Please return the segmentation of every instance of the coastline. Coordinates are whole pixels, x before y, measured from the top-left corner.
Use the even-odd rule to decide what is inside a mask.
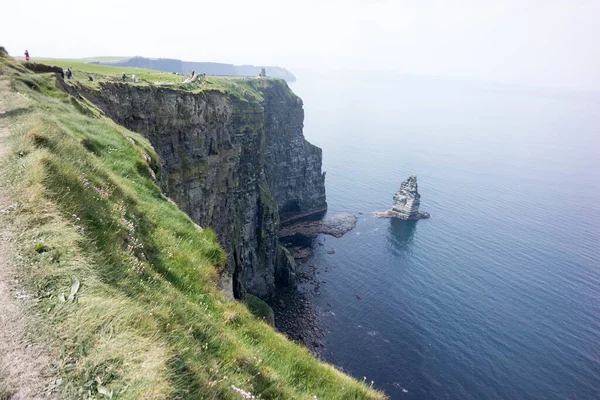
[[[321,285],[327,283],[318,278],[317,265],[309,262],[315,245],[324,246],[324,240],[317,240],[319,234],[325,234],[338,238],[355,228],[357,220],[355,215],[348,213],[340,213],[318,220],[306,220],[296,221],[281,228],[279,233],[281,242],[290,252],[296,261],[296,270],[297,286],[293,288],[284,288],[277,290],[272,299],[267,302],[274,312],[275,326],[277,330],[283,333],[295,342],[304,346],[320,359],[325,345],[323,341],[327,328],[319,318],[319,313],[312,301],[320,292]],[[331,249],[331,255],[336,251]]]
[[[303,269],[309,269],[298,274],[299,283],[304,287],[300,288],[290,288],[277,291],[274,296],[268,303],[274,313],[276,329],[295,342],[304,346],[312,353],[320,359],[325,345],[323,341],[326,331],[326,327],[321,324],[318,313],[311,300],[319,294],[319,289],[320,283],[316,278],[316,267],[303,266]]]

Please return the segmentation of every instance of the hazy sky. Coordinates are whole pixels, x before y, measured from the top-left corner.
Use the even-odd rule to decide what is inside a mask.
[[[280,65],[290,69],[299,68],[386,70],[429,75],[454,76],[577,88],[600,89],[600,0],[439,0],[293,0],[242,1],[234,0],[194,1],[102,0],[34,0],[20,1],[2,0],[0,7],[0,42],[14,55],[20,55],[27,48],[32,56],[75,57],[110,55],[140,55],[152,57],[180,58],[185,60]]]

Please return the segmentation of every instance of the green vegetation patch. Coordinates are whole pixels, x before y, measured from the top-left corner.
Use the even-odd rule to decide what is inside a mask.
[[[250,294],[246,294],[246,300],[248,308],[253,315],[259,319],[263,320],[270,325],[274,326],[274,315],[273,311],[269,305],[259,298],[255,296]]]

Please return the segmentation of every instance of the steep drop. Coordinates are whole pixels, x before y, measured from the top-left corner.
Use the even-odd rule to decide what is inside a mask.
[[[232,275],[233,293],[238,298],[244,298],[245,290],[266,300],[274,293],[277,278],[279,285],[294,285],[293,271],[287,271],[287,258],[278,253],[278,231],[280,222],[290,221],[299,217],[324,212],[326,205],[321,149],[306,141],[302,132],[304,116],[301,99],[294,95],[285,82],[277,79],[242,80],[241,91],[236,93],[211,90],[197,92],[154,86],[137,86],[111,82],[101,83],[99,90],[83,89],[86,96],[118,123],[147,137],[162,159],[162,170],[158,177],[163,190],[198,224],[214,229],[228,255],[228,272]]]

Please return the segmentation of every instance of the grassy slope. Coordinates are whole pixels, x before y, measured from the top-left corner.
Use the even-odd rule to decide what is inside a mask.
[[[8,58],[0,58],[0,80],[8,82],[13,91],[0,93],[16,106],[14,111],[7,114],[13,135],[14,147],[2,171],[10,180],[19,208],[11,217],[23,230],[19,243],[21,256],[18,262],[28,289],[41,300],[37,306],[41,337],[61,353],[57,363],[63,379],[61,397],[103,397],[100,393],[111,392],[118,398],[179,398],[238,399],[242,397],[231,385],[265,398],[296,399],[317,397],[323,399],[384,398],[381,394],[313,358],[306,349],[294,344],[251,315],[243,305],[225,298],[214,284],[226,258],[209,228],[200,231],[188,217],[162,195],[152,180],[148,168],[157,168],[157,156],[144,138],[100,116],[93,106],[82,103],[56,89],[53,74],[33,75]],[[82,284],[73,301],[67,300],[74,277]]]

